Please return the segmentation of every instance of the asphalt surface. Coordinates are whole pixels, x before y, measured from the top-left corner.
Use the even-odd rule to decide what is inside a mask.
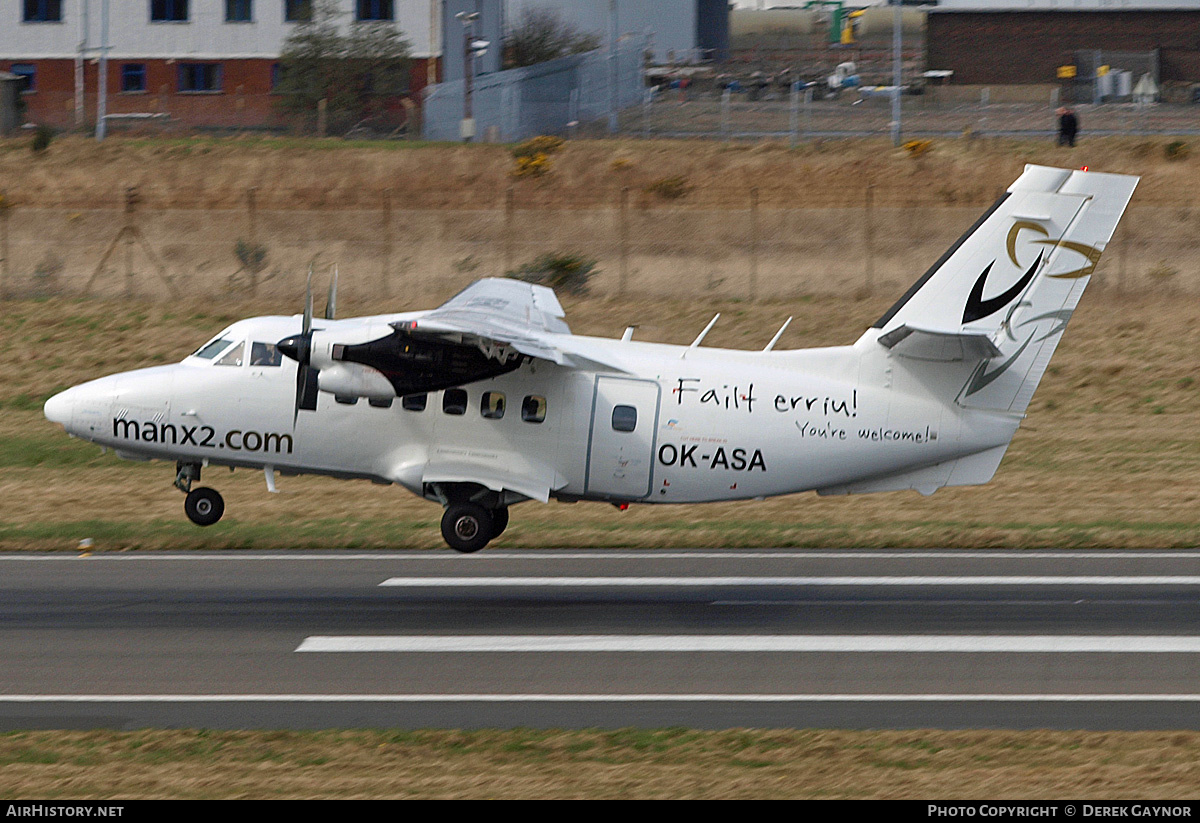
[[[371,553],[0,555],[0,729],[180,727],[237,728],[594,726],[1175,729],[1200,728],[1200,552],[536,551],[494,551],[464,557],[447,552]]]

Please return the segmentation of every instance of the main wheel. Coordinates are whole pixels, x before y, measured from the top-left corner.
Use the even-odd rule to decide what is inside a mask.
[[[187,494],[184,507],[187,517],[194,523],[200,526],[208,526],[214,524],[220,520],[224,512],[225,505],[222,497],[216,490],[208,487],[198,487]]]
[[[509,522],[509,511],[506,506],[491,510],[492,522],[493,520],[491,534],[492,539],[499,537],[505,530]]]
[[[441,529],[444,539],[451,548],[462,553],[470,553],[482,549],[493,537],[493,519],[491,514],[485,507],[469,502],[450,505],[446,510],[441,521]]]

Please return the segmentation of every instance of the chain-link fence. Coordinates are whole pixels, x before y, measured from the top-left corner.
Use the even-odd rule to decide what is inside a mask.
[[[869,184],[853,185],[824,199],[799,192],[751,189],[722,193],[735,207],[693,208],[643,190],[616,189],[580,208],[544,207],[520,200],[514,188],[479,209],[411,209],[389,191],[377,192],[373,208],[359,198],[353,208],[259,209],[251,189],[242,208],[141,208],[136,201],[106,209],[12,208],[0,211],[0,293],[10,297],[64,295],[167,300],[251,295],[279,300],[281,307],[294,306],[310,262],[322,270],[338,265],[344,294],[352,299],[393,301],[395,308],[436,304],[479,277],[501,275],[543,253],[572,253],[596,260],[600,272],[591,282],[597,295],[655,298],[794,299],[807,295],[901,294],[976,218],[989,203],[948,199],[938,191]],[[1097,284],[1131,292],[1200,291],[1200,255],[1192,207],[1136,198],[1097,271]]]
[[[805,89],[771,88],[752,100],[747,93],[719,90],[681,92],[677,90],[647,91],[640,106],[621,112],[621,131],[632,136],[725,139],[783,139],[795,144],[809,139],[889,135],[892,124],[890,92],[869,88],[843,93],[836,99],[825,99],[820,86]],[[988,89],[976,90],[974,100],[964,100],[961,90],[928,88],[923,95],[902,95],[901,131],[905,139],[922,137],[997,136],[1044,139],[1057,133],[1055,109],[1063,101],[1060,88],[1046,89],[1041,102],[995,102]],[[1200,104],[1129,103],[1077,104],[1082,136],[1129,135],[1200,135]]]

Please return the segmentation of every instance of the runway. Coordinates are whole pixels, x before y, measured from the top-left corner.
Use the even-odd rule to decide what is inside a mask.
[[[464,556],[449,552],[103,553],[90,556],[0,554],[0,729],[183,727],[215,728],[660,726],[727,727],[1200,729],[1200,551],[1124,551],[496,551]]]

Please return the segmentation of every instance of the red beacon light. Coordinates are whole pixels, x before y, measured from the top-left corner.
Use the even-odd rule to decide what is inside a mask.
[[[1080,170],[1085,172],[1089,170],[1089,166],[1085,165],[1081,167]]]

